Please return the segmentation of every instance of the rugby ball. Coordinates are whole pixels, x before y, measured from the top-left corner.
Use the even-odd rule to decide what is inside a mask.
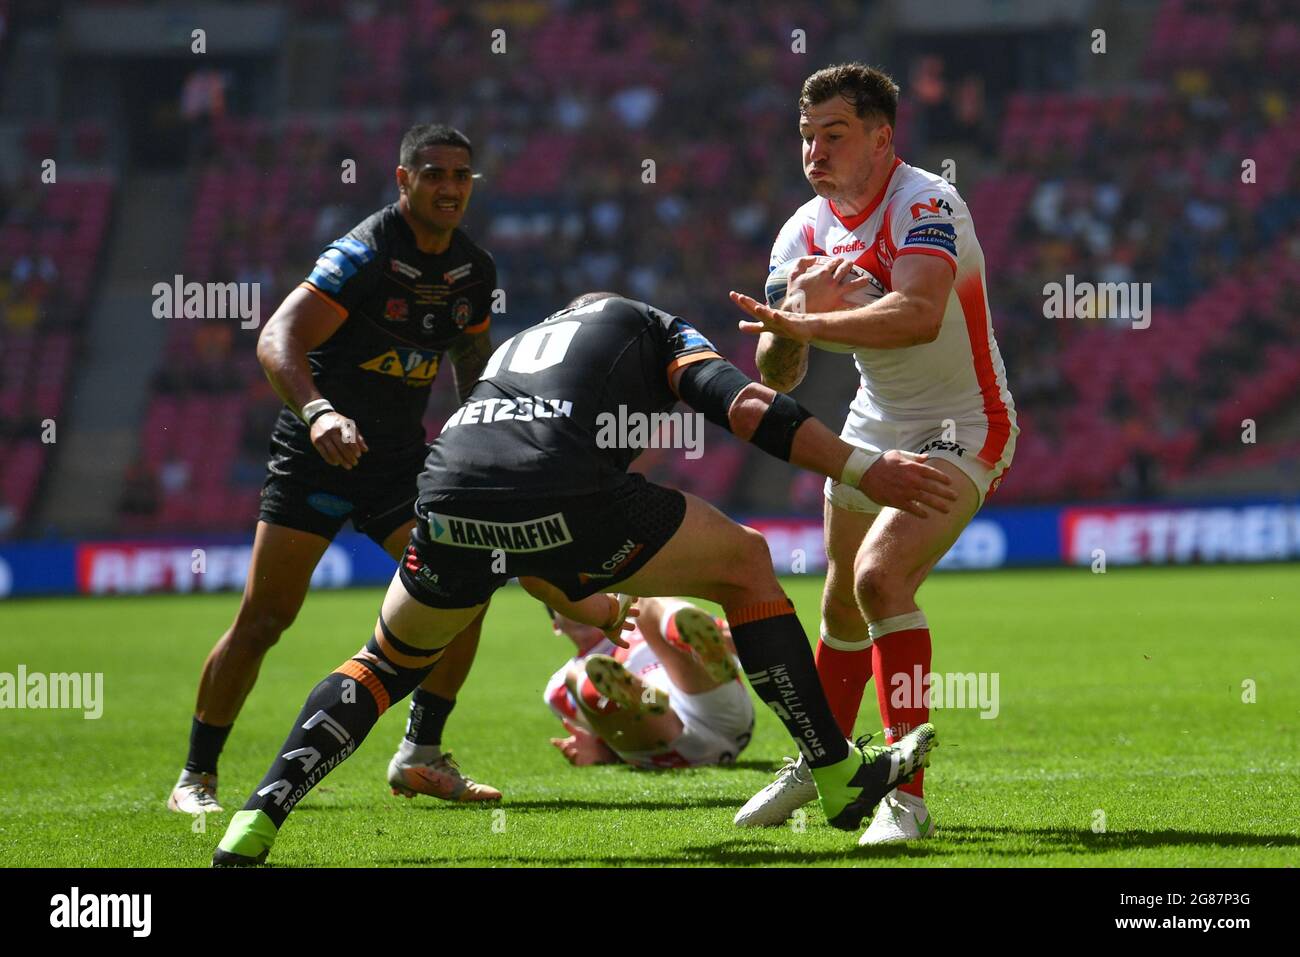
[[[781,307],[786,296],[790,273],[798,260],[790,260],[778,266],[770,272],[765,285],[765,298],[768,306],[775,309]],[[854,265],[850,269],[854,278],[866,277],[871,280],[870,284],[859,289],[851,294],[848,301],[855,305],[864,305],[884,296],[886,291],[876,277],[861,267]],[[854,352],[855,346],[812,340],[812,345],[826,351],[840,353]],[[817,256],[819,262],[838,262],[837,257]]]

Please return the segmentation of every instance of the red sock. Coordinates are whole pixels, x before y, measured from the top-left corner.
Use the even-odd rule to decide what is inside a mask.
[[[876,682],[878,704],[888,743],[893,742],[929,719],[929,709],[924,703],[925,686],[917,682],[918,673],[922,682],[930,671],[932,656],[931,634],[921,617],[922,627],[909,627],[894,631],[888,630],[892,618],[873,623],[872,667]],[[923,781],[924,771],[920,769],[909,783],[898,788],[919,798],[923,796]],[[895,675],[904,675],[907,682],[900,687]],[[877,636],[875,632],[881,625],[885,633]],[[901,700],[899,705],[894,704],[895,699]],[[912,693],[904,694],[904,688]],[[909,616],[896,616],[901,619]]]
[[[851,738],[866,686],[872,675],[872,657],[868,640],[861,641],[861,648],[843,649],[829,646],[822,637],[818,642],[815,654],[816,669],[822,686],[838,726],[846,738]]]

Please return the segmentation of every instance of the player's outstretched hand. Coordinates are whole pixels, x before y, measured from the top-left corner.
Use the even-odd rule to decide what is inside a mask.
[[[889,450],[879,457],[863,476],[858,488],[873,500],[882,505],[894,507],[922,518],[928,517],[925,506],[944,514],[950,512],[949,503],[958,498],[950,477],[942,471],[925,463],[929,456],[898,450]]]
[[[315,448],[328,464],[350,469],[356,465],[362,453],[368,451],[368,446],[356,426],[354,421],[336,412],[331,411],[319,416],[311,427],[310,437]]]
[[[749,296],[732,290],[728,296],[734,304],[753,317],[755,321],[740,320],[739,325],[740,331],[755,335],[766,332],[807,345],[815,338],[811,321],[808,315],[790,311],[773,309]]]

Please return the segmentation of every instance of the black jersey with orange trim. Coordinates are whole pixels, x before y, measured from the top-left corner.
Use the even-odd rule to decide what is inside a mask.
[[[422,424],[430,390],[444,353],[461,335],[484,332],[489,326],[492,296],[498,282],[493,257],[457,228],[446,251],[436,255],[419,251],[413,232],[395,203],[371,215],[325,249],[302,286],[331,304],[345,319],[336,332],[307,356],[316,386],[340,413],[354,420],[371,451],[362,456],[356,472],[367,473],[423,447],[427,441]],[[271,440],[271,471],[286,475],[298,468],[331,469],[313,448],[307,427],[287,407],[281,410]]]
[[[499,345],[467,401],[452,415],[431,447],[418,487],[426,501],[452,495],[461,500],[515,493],[577,496],[615,488],[625,481],[627,468],[648,443],[649,430],[664,422],[650,417],[669,411],[677,400],[668,380],[671,372],[682,365],[720,357],[710,342],[686,321],[641,302],[615,297],[557,313]]]

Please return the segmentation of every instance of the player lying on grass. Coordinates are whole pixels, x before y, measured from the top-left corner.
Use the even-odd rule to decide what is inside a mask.
[[[754,724],[754,707],[742,682],[727,624],[682,599],[647,598],[639,600],[635,630],[624,636],[628,647],[617,647],[600,630],[552,612],[554,631],[572,640],[578,653],[553,675],[544,693],[546,703],[569,731],[569,737],[550,740],[574,766],[623,762],[645,768],[683,767],[732,763],[750,742]]]
[[[459,395],[465,399],[492,351],[488,327],[496,273],[492,257],[459,229],[473,186],[471,143],[462,133],[446,126],[418,125],[403,135],[395,176],[400,198],[367,218],[324,250],[312,271],[278,308],[259,336],[257,359],[285,404],[275,424],[246,584],[234,621],[207,656],[200,679],[186,762],[167,802],[171,811],[218,814],[218,759],[267,654],[293,622],[306,597],[313,570],[347,520],[399,561],[409,539],[417,477],[428,449],[422,419],[442,356],[450,359]],[[390,782],[451,800],[491,800],[501,792],[465,778],[441,747],[441,730],[472,662],[480,635],[481,617],[472,621],[413,699],[412,719],[389,772]],[[435,304],[428,289],[443,289]],[[445,287],[420,285],[445,280]]]
[[[957,498],[951,510],[922,517],[847,484],[829,480],[825,489],[824,532],[828,562],[816,665],[842,731],[851,735],[867,682],[875,675],[877,704],[888,741],[929,720],[926,702],[895,696],[892,676],[930,673],[933,647],[928,623],[916,600],[917,590],[1001,480],[1012,462],[1019,428],[994,332],[985,287],[985,263],[968,207],[947,180],[905,163],[895,155],[893,137],[899,89],[889,76],[859,63],[818,70],[805,81],[800,100],[799,130],[805,174],[816,196],[789,218],[773,245],[770,268],[798,258],[785,309],[772,309],[742,295],[732,297],[753,319],[741,327],[761,335],[756,359],[764,384],[788,393],[804,378],[811,342],[852,350],[862,377],[840,437],[870,456],[898,448],[928,455],[933,466],[951,478]],[[862,842],[872,844],[924,839],[935,832],[919,774],[883,801]],[[736,815],[740,826],[778,825],[817,794],[805,761],[791,763]],[[880,282],[888,294],[866,305],[852,305],[849,259]],[[842,259],[832,267],[806,259],[829,251]]]
[[[561,614],[618,638],[628,606],[603,590],[616,587],[631,596],[694,595],[723,606],[746,677],[807,757],[826,817],[836,828],[855,829],[886,793],[925,764],[933,744],[934,726],[925,723],[889,747],[850,742],[840,733],[819,682],[806,634],[775,574],[766,540],[693,495],[656,485],[628,470],[647,434],[642,428],[603,442],[600,421],[645,422],[681,400],[715,423],[777,457],[861,488],[874,498],[922,515],[950,508],[951,480],[917,456],[890,451],[865,468],[866,454],[847,445],[790,398],[746,378],[685,320],[610,293],[591,293],[498,347],[466,402],[432,444],[419,484],[416,528],[366,645],[314,688],[262,782],[231,821],[213,857],[214,865],[254,864],[264,860],[290,812],[319,781],[358,747],[385,710],[419,686],[457,635],[511,577]]]

